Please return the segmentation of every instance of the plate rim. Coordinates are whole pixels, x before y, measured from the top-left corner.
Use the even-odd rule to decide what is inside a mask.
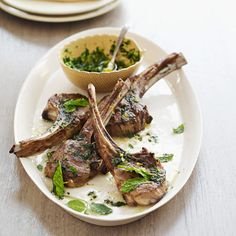
[[[197,162],[200,151],[202,139],[203,125],[202,118],[202,114],[198,97],[197,97],[195,92],[182,69],[178,70],[181,73],[190,89],[197,109],[199,121],[198,126],[199,132],[198,141],[194,155],[194,158],[192,158],[192,164],[191,168],[186,171],[184,180],[178,186],[175,190],[173,190],[172,194],[163,201],[156,207],[154,205],[140,213],[136,213],[133,215],[122,217],[118,217],[114,219],[104,219],[100,217],[87,215],[79,212],[76,212],[68,207],[64,204],[60,203],[51,193],[44,191],[28,172],[24,158],[19,158],[26,172],[30,178],[43,194],[56,204],[67,212],[76,217],[88,222],[95,224],[99,224],[98,222],[102,223],[106,222],[113,223],[121,221],[120,224],[124,224],[138,219],[156,210],[164,205],[170,201],[184,186],[189,179]],[[46,52],[31,69],[28,75],[23,83],[18,96],[14,116],[14,131],[15,141],[17,141],[16,135],[17,131],[16,123],[16,119],[21,96],[27,85],[28,81],[30,81],[31,75],[37,66],[57,48],[58,48],[66,42],[82,35],[83,36],[90,33],[96,33],[110,31],[115,31],[117,34],[120,30],[120,28],[112,27],[98,27],[79,32],[68,37],[59,42]],[[138,33],[131,31],[129,31],[130,34],[141,38],[146,41],[156,45],[161,51],[166,54],[166,52],[162,49],[161,49],[157,43],[145,37]],[[117,225],[116,223],[111,225]],[[90,222],[94,220],[95,222]]]
[[[0,9],[1,9],[11,15],[24,19],[38,22],[57,23],[70,22],[81,21],[97,17],[105,14],[111,11],[120,5],[120,4],[122,0],[115,0],[110,3],[96,10],[85,13],[72,15],[64,16],[56,16],[36,15],[26,12],[22,11],[11,6],[10,6],[2,1],[0,1]]]
[[[105,5],[109,4],[115,0],[105,0],[108,2],[101,3],[96,6],[90,7],[89,9],[83,10],[78,9],[78,10],[69,11],[62,13],[56,13],[48,12],[44,10],[40,10],[38,11],[27,6],[27,4],[26,0],[25,3],[20,3],[22,1],[6,0],[2,0],[2,2],[12,7],[21,11],[26,12],[32,14],[38,15],[53,16],[63,16],[67,15],[80,14],[87,13],[91,11],[94,11],[105,6]],[[57,4],[57,3],[62,4],[67,4],[67,2],[59,2],[55,2]],[[68,2],[69,3],[75,4],[77,2],[73,1],[75,2]],[[54,3],[54,2],[52,2],[53,5]],[[23,7],[25,6],[26,4],[26,7]],[[23,6],[21,5],[23,4]],[[44,8],[45,10],[45,7]]]

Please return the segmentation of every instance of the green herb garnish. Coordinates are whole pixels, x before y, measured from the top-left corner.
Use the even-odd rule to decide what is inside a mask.
[[[74,210],[79,212],[83,212],[86,214],[91,214],[89,213],[100,215],[107,215],[111,213],[112,213],[112,209],[105,205],[100,203],[96,203],[92,202],[93,203],[87,203],[89,202],[79,199],[75,199],[73,200],[69,200],[71,201],[67,202],[67,206]]]
[[[184,124],[179,125],[177,128],[173,128],[173,133],[176,134],[180,134],[184,132]]]
[[[75,150],[75,152],[73,154],[74,157],[77,157],[83,160],[87,160],[92,157],[95,153],[96,152],[95,147],[95,142],[91,143],[85,143],[80,145],[84,148],[83,149],[82,151],[80,150]]]
[[[68,54],[71,53],[67,50],[64,51],[67,55],[64,56],[63,60],[64,64],[73,69],[76,69],[80,71],[99,72],[107,71],[106,70],[109,62],[116,46],[116,42],[114,42],[111,46],[110,51],[106,54],[103,49],[98,47],[94,50],[91,50],[91,51],[87,48],[81,53],[79,57],[71,57]],[[118,59],[115,61],[116,67],[117,65],[117,70],[124,68],[126,68],[131,65],[135,64],[136,62],[140,60],[140,51],[133,48],[130,49],[126,47],[132,42],[129,40],[124,40],[121,45],[118,54],[122,56],[123,58],[119,60]]]
[[[69,113],[72,112],[74,112],[75,111],[77,107],[86,107],[88,104],[88,100],[84,98],[80,98],[76,99],[72,99],[65,102],[64,105],[65,111]]]
[[[37,167],[38,170],[41,171],[43,170],[43,166],[40,164],[38,164]]]
[[[89,212],[90,211],[93,213],[100,215],[107,215],[111,213],[112,213],[112,209],[105,205],[100,203],[91,203],[89,208]]]
[[[64,184],[62,170],[61,163],[62,162],[58,161],[58,165],[52,179],[53,183],[53,191],[56,196],[60,199],[62,199],[64,195],[65,190],[64,189]]]
[[[120,156],[116,157],[113,157],[111,162],[112,162],[113,167],[114,166],[116,166],[121,163],[122,163],[122,160]]]
[[[139,141],[142,141],[142,136],[139,134],[135,134],[134,137],[136,139]]]
[[[158,168],[154,167],[152,167],[151,166],[150,171],[153,175],[148,178],[149,180],[154,182],[158,184],[160,184],[164,182],[166,177],[166,171],[163,169]]]
[[[148,132],[146,133],[148,137],[149,135],[148,141],[151,142],[158,143],[158,136],[157,135],[153,135]]]
[[[157,158],[161,163],[165,163],[171,161],[172,161],[174,154],[168,154],[166,153],[161,156],[157,157]]]
[[[78,172],[78,171],[74,166],[70,166],[69,169],[73,174],[75,176],[77,176]]]
[[[129,148],[133,149],[134,147],[130,142],[128,145]]]
[[[46,154],[48,160],[50,160],[53,154],[53,152],[52,151],[48,151]]]
[[[86,48],[81,54],[79,57],[75,58],[67,57],[67,56],[63,58],[63,62],[68,66],[71,68],[80,70],[81,71],[98,72],[102,72],[107,66],[110,60],[108,55],[105,54],[103,49],[102,49],[98,47],[94,50],[92,51],[88,51],[90,50]]]
[[[121,186],[121,189],[120,189],[122,193],[125,193],[133,191],[135,189],[141,184],[148,182],[149,181],[145,178],[136,177],[138,178],[134,178],[126,180]]]
[[[146,171],[148,170],[142,167],[138,167],[126,165],[121,165],[121,164],[117,166],[119,168],[129,172],[134,172],[140,175],[145,178],[148,178],[153,175],[153,174],[148,171]]]
[[[114,202],[114,201],[107,199],[103,201],[106,202],[104,203],[111,205],[111,206],[120,207],[126,205],[126,203],[121,201]]]
[[[87,194],[90,198],[90,200],[96,199],[97,197],[96,193],[94,192],[96,191],[91,191]]]
[[[82,200],[78,199],[74,200],[72,200],[67,203],[67,206],[74,210],[79,211],[77,212],[81,212],[85,211],[86,207],[86,202]]]

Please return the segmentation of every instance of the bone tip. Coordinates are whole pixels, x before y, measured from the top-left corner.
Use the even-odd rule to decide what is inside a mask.
[[[14,144],[9,151],[9,153],[14,153],[17,157],[17,151],[18,153],[21,149],[21,148],[19,144]]]
[[[9,153],[14,153],[15,145],[13,145],[9,151]]]
[[[88,84],[88,89],[91,89],[95,86],[91,83]]]
[[[185,57],[181,51],[180,53],[178,53],[177,63],[179,64],[179,67],[183,67],[182,66],[187,64],[188,63]]]

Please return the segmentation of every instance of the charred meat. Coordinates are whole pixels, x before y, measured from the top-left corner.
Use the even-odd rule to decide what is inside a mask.
[[[86,107],[78,107],[72,112],[67,112],[64,106],[65,102],[72,100],[76,100],[80,99],[87,100],[85,96],[78,94],[57,94],[50,98],[47,107],[47,112],[44,111],[43,114],[44,117],[50,118],[55,120],[54,124],[44,134],[40,136],[21,141],[17,144],[13,145],[9,153],[14,153],[18,157],[26,157],[38,154],[58,144],[72,136],[80,131],[82,127],[88,118],[89,114],[87,105]]]
[[[187,63],[184,57],[180,52],[180,54],[172,53],[159,63],[154,64],[138,75],[131,77],[126,80],[126,84],[130,83],[130,89],[126,96],[123,99],[120,104],[113,112],[113,116],[107,126],[109,133],[114,136],[128,136],[134,134],[139,131],[144,129],[145,125],[150,123],[152,119],[148,112],[147,107],[142,104],[140,100],[146,91],[155,83],[162,78],[175,70],[180,68]],[[83,96],[79,94],[63,94],[59,95],[55,95],[49,99],[47,106],[43,112],[43,118],[54,122],[53,126],[44,134],[42,136],[22,141],[12,147],[9,153],[14,153],[18,157],[25,157],[34,155],[44,151],[47,149],[59,144],[68,139],[80,131],[83,125],[88,118],[89,115],[87,111],[88,107],[78,107],[70,112],[65,112],[64,102],[67,101],[68,97],[83,98]],[[101,104],[105,104],[106,97],[101,100]]]
[[[92,117],[90,117],[85,124],[81,130],[78,135],[74,136],[74,139],[68,139],[54,151],[50,159],[47,163],[45,169],[45,173],[47,177],[52,178],[53,176],[59,161],[61,162],[62,168],[63,178],[65,182],[68,187],[76,187],[81,186],[87,182],[90,178],[94,177],[97,173],[102,171],[104,167],[103,161],[97,153],[95,148],[95,144],[92,139],[93,137],[93,124]],[[119,80],[116,85],[109,97],[105,99],[105,103],[100,103],[99,108],[104,123],[106,124],[112,113],[114,108],[122,99],[129,90],[129,86],[123,80]]]
[[[128,206],[143,205],[149,205],[158,202],[164,195],[167,192],[166,175],[161,163],[154,158],[154,154],[149,152],[144,147],[140,153],[131,154],[127,153],[116,145],[107,131],[104,126],[96,103],[95,90],[94,86],[90,84],[89,87],[89,101],[91,112],[93,118],[94,132],[96,144],[96,149],[104,161],[106,166],[113,176],[115,180],[118,189],[122,194]]]

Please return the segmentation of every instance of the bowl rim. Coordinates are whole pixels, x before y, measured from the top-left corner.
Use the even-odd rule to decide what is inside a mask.
[[[110,71],[104,72],[97,72],[81,71],[77,69],[74,69],[68,66],[63,62],[62,55],[66,47],[79,40],[82,39],[90,38],[98,36],[114,36],[118,37],[118,35],[114,34],[105,33],[105,34],[100,33],[100,34],[89,35],[85,36],[79,37],[63,45],[60,49],[58,53],[59,61],[61,66],[69,70],[80,74],[101,75],[105,74],[109,74],[114,73],[112,74],[117,74],[123,71],[125,71],[131,68],[133,68],[139,65],[142,61],[146,50],[141,48],[139,44],[133,38],[129,37],[125,37],[125,39],[127,39],[132,40],[138,49],[140,53],[140,59],[136,62],[128,67],[117,70]]]

